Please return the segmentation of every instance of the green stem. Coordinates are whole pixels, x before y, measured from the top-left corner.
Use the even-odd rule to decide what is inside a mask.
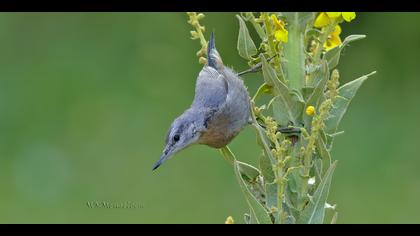
[[[304,37],[303,30],[299,23],[299,13],[291,13],[288,19],[288,24],[289,36],[288,42],[284,46],[284,52],[286,61],[286,65],[285,69],[287,77],[291,90],[295,90],[300,95],[304,83],[305,77],[305,64],[304,41]]]

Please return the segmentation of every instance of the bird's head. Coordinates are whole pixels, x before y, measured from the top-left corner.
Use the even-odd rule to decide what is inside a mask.
[[[153,167],[153,170],[157,169],[161,165],[168,159],[172,157],[176,153],[191,145],[195,143],[199,140],[200,136],[199,128],[197,124],[194,120],[194,116],[191,112],[187,110],[187,111],[176,119],[174,121],[168,131],[166,137],[165,143],[165,147],[162,154],[160,158]]]

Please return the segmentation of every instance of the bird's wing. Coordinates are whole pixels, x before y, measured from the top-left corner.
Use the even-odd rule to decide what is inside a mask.
[[[215,69],[206,65],[199,74],[196,84],[195,92],[195,96],[192,107],[203,108],[216,108],[225,103],[228,92],[228,85],[224,75],[220,73]]]

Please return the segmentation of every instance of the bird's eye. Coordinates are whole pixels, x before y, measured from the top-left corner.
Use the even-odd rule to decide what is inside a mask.
[[[180,137],[179,135],[174,135],[173,139],[175,142],[179,141]]]

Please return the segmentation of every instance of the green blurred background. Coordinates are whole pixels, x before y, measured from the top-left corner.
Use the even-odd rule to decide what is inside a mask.
[[[150,169],[161,153],[166,132],[173,119],[189,106],[194,95],[195,80],[200,68],[195,55],[200,42],[189,40],[190,26],[184,13],[0,13],[0,223],[222,223],[231,214],[237,222],[241,222],[247,206],[231,168],[216,151],[205,146],[194,146],[178,154],[155,172]],[[420,161],[418,140],[420,113],[419,93],[420,13],[360,13],[352,23],[343,23],[342,37],[351,34],[367,34],[367,39],[355,42],[345,49],[339,67],[343,83],[375,70],[379,72],[362,86],[341,125],[345,133],[336,139],[333,156],[340,161],[333,182],[330,202],[338,204],[339,223],[420,223]],[[246,63],[238,56],[236,49],[238,23],[233,13],[208,13],[203,21],[208,34],[213,28],[216,32],[218,48],[227,64],[238,70],[247,69]],[[240,160],[256,164],[259,150],[255,142],[254,130],[248,127],[229,145]],[[88,208],[87,201],[104,201],[115,203],[130,201],[141,205],[138,209],[118,209]],[[252,94],[261,82],[260,74],[246,76],[246,83]]]

